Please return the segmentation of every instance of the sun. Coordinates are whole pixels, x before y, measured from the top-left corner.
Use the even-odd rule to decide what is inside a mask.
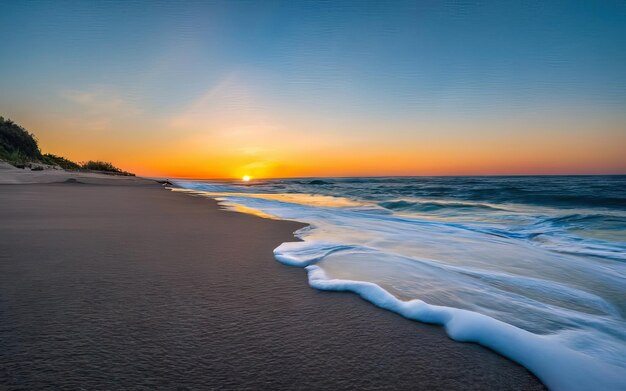
[[[246,182],[250,181],[252,179],[251,176],[247,175],[244,175],[242,178],[243,181]]]

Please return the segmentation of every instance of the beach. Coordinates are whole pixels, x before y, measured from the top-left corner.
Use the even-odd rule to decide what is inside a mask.
[[[94,175],[56,174],[53,179],[39,171],[37,179],[11,179],[15,170],[5,170],[0,193],[0,383],[6,388],[167,389],[414,389],[432,390],[473,389],[522,390],[545,389],[528,370],[478,345],[451,341],[440,327],[419,323],[380,309],[350,293],[324,292],[309,288],[304,269],[285,266],[274,259],[272,251],[283,242],[296,241],[292,233],[304,224],[263,218],[222,210],[214,200],[168,190],[149,179]]]

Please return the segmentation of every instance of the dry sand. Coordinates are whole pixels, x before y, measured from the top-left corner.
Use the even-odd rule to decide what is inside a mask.
[[[308,288],[305,271],[275,262],[271,251],[282,242],[293,240],[292,232],[302,225],[219,210],[216,201],[169,191],[154,182],[137,178],[117,178],[56,173],[53,178],[37,171],[50,183],[75,178],[80,183],[17,184],[0,186],[0,384],[6,388],[167,389],[319,389],[523,390],[544,389],[537,379],[520,366],[477,345],[453,342],[439,327],[417,323],[377,308],[350,293],[323,292]],[[37,182],[22,172],[21,182]],[[9,176],[0,183],[20,182]],[[0,171],[0,178],[12,169]]]
[[[14,167],[6,162],[0,161],[0,185],[7,184],[32,184],[55,183],[63,182],[67,180],[79,180],[86,183],[115,184],[131,184],[145,182],[146,179],[130,176],[124,176],[104,174],[89,172],[66,171],[59,169],[50,169],[39,171],[34,171],[28,168],[24,169],[19,169]]]

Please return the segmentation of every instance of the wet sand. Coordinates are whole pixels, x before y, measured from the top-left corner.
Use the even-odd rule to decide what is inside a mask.
[[[321,389],[522,390],[544,389],[537,379],[524,368],[477,345],[453,342],[439,327],[417,323],[378,308],[349,293],[315,291],[308,286],[304,269],[287,267],[275,261],[271,251],[282,242],[294,240],[292,232],[303,225],[220,210],[214,200],[166,190],[150,180],[82,177],[75,183],[20,184],[0,185],[0,384],[6,388],[167,389]]]

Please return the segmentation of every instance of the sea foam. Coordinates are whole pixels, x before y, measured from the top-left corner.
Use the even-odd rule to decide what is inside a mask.
[[[441,306],[430,305],[420,300],[401,301],[376,284],[368,282],[334,279],[328,278],[322,269],[314,265],[310,265],[306,267],[310,286],[321,290],[353,292],[377,306],[397,313],[406,318],[426,323],[443,325],[449,337],[457,341],[477,343],[491,349],[524,366],[540,378],[545,385],[554,390],[626,390],[626,379],[623,368],[607,364],[601,364],[588,356],[564,347],[547,337],[534,334],[482,314],[465,310]],[[279,260],[285,258],[277,256]]]
[[[500,205],[475,208],[459,207],[459,201],[449,202],[452,209],[441,215],[441,207],[433,208],[440,218],[418,215],[408,216],[379,206],[383,203],[373,196],[342,199],[338,194],[270,194],[284,190],[284,186],[250,187],[198,182],[177,182],[180,186],[217,199],[227,208],[262,215],[308,223],[307,227],[296,232],[296,236],[304,241],[284,243],[273,251],[277,260],[288,265],[306,268],[310,285],[316,289],[353,292],[380,307],[417,321],[442,325],[453,340],[481,344],[523,365],[535,374],[549,387],[556,390],[626,390],[626,332],[623,299],[626,289],[626,264],[617,260],[625,256],[620,243],[607,245],[602,240],[582,239],[552,227],[552,209],[513,205]],[[534,232],[547,232],[538,241]],[[476,224],[468,220],[468,216],[479,218]],[[363,186],[363,182],[352,183],[348,186]]]

